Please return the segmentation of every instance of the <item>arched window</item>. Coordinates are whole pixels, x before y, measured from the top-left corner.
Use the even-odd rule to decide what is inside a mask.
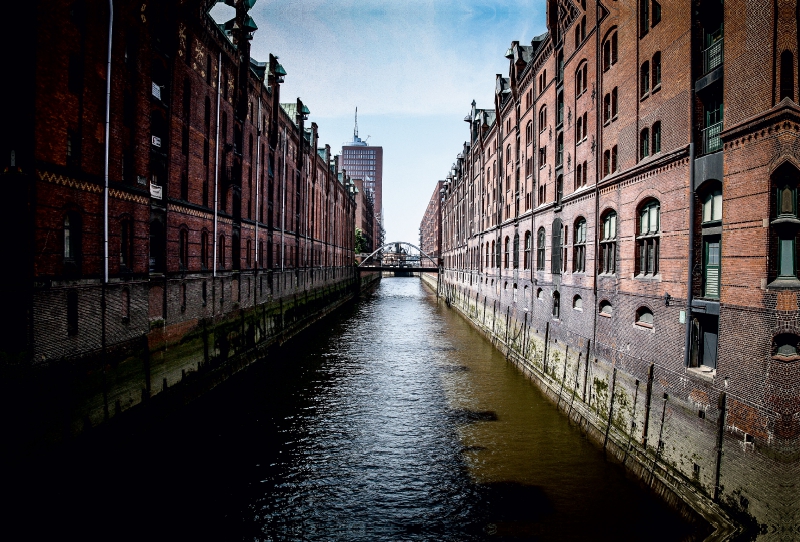
[[[493,255],[495,252],[495,241],[492,241],[491,246],[491,254]],[[489,261],[488,265],[490,266],[488,267],[495,267],[493,263],[494,262]],[[488,244],[487,245],[488,247]]]
[[[540,227],[537,233],[537,270],[542,271],[545,269],[545,242],[546,238],[545,229],[542,227]]]
[[[636,310],[635,321],[636,325],[649,328],[653,328],[653,312],[647,307],[643,306]]]
[[[652,71],[652,79],[651,83],[653,92],[660,88],[661,82],[661,52],[656,52],[652,59],[652,63],[651,67]]]
[[[510,260],[510,240],[508,236],[505,237],[504,246],[504,251],[505,255],[504,264],[504,268],[508,269],[509,268]]]
[[[617,214],[613,211],[609,211],[603,216],[602,223],[602,235],[600,245],[600,259],[598,262],[600,274],[612,274],[616,272],[616,251],[617,229]]]
[[[64,269],[66,274],[78,273],[80,270],[81,248],[82,224],[81,214],[70,210],[65,216],[63,226],[63,237],[64,241],[63,250]]]
[[[557,218],[552,221],[551,239],[552,237],[551,252],[551,273],[555,275],[561,273],[562,265],[562,259],[561,248],[563,240],[562,239],[562,224],[561,219]]]
[[[488,242],[486,243],[485,252],[485,267],[490,269],[491,265],[490,256],[490,251],[489,253],[490,246]]]
[[[536,294],[536,296],[538,300],[542,300],[543,298],[543,292],[542,288],[538,288]]]
[[[532,121],[529,121],[526,126],[526,145],[530,145],[532,142],[532,133],[533,125]]]
[[[797,196],[800,174],[791,164],[784,164],[774,174],[772,183],[775,196],[774,210],[771,219],[771,243],[774,248],[769,252],[778,256],[770,267],[771,274],[776,280],[772,283],[773,287],[785,286],[790,287],[800,286],[797,281],[797,237],[800,230],[800,216],[798,212]]]
[[[659,267],[660,214],[660,203],[656,200],[652,200],[641,207],[638,217],[639,221],[638,233],[636,238],[637,248],[636,275],[658,275]]]
[[[573,309],[580,311],[582,311],[582,299],[580,295],[575,295],[573,299]]]
[[[131,271],[133,268],[133,257],[134,253],[133,246],[133,228],[131,218],[126,216],[120,222],[120,267],[122,271]]]
[[[539,115],[539,126],[540,132],[545,131],[547,124],[547,108],[545,104],[540,108]]]
[[[526,231],[524,239],[525,246],[524,251],[525,249],[524,256],[524,269],[530,269],[531,260],[532,240],[532,236],[530,231]]]
[[[519,236],[516,232],[513,241],[513,268],[518,270],[519,266]]]
[[[599,305],[599,315],[607,317],[611,317],[613,313],[613,308],[610,302],[606,300],[602,300]]]
[[[608,70],[613,65],[617,62],[617,33],[615,30],[606,40],[603,45],[603,67],[604,71]]]
[[[502,248],[500,240],[498,238],[498,241],[496,245],[495,260],[495,264],[496,268],[500,269],[502,265],[502,253],[501,255]]]
[[[560,316],[560,295],[558,291],[554,291],[553,294],[553,301],[552,314],[555,319],[558,319]]]
[[[640,71],[640,96],[644,97],[648,95],[650,90],[650,65],[649,61],[645,61],[641,66]]]
[[[640,134],[640,160],[645,158],[649,156],[649,128],[644,128]]]
[[[201,234],[201,268],[206,270],[209,266],[209,262],[208,260],[209,252],[208,248],[209,243],[209,239],[208,232],[204,230]]]
[[[793,53],[788,50],[784,50],[781,54],[780,60],[781,64],[780,75],[780,99],[788,98],[794,101],[794,64]]]
[[[188,229],[182,228],[179,233],[179,270],[184,271],[188,269]]]
[[[658,121],[653,124],[651,137],[652,141],[651,153],[654,155],[661,151],[661,123],[662,122]]]
[[[799,350],[800,342],[800,337],[794,334],[786,333],[777,335],[773,338],[772,349],[772,358],[781,361],[792,361],[800,359],[800,354]]]
[[[586,220],[581,217],[576,220],[574,228],[573,261],[573,272],[581,273],[585,272],[586,244]]]

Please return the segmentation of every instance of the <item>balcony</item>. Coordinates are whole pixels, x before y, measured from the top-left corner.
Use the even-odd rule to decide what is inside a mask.
[[[703,52],[703,75],[707,74],[719,67],[723,65],[724,40],[722,36],[722,31],[721,29],[710,36],[711,43]]]
[[[723,122],[721,121],[702,129],[702,154],[707,154],[722,150],[722,142],[720,136],[720,134],[723,128]]]

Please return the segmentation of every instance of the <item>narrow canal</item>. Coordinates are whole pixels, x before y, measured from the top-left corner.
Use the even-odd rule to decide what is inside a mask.
[[[694,539],[701,535],[613,464],[555,409],[542,394],[456,313],[441,306],[417,278],[392,279],[284,347],[278,356],[258,364],[144,434],[131,435],[93,457],[73,458],[57,467],[58,475],[24,496],[46,516],[80,532],[82,527],[117,535],[141,531],[155,538],[222,540],[651,540],[678,541]],[[81,501],[69,497],[79,489]]]

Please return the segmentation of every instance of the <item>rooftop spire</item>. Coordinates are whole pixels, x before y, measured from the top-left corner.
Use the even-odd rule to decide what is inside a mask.
[[[357,141],[358,139],[358,131],[357,112],[357,106],[355,109],[355,118],[354,137],[354,141]]]

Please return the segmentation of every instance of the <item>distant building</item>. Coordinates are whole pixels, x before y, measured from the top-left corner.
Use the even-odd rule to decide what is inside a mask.
[[[373,192],[364,188],[365,182],[363,179],[352,179],[356,189],[356,204],[355,227],[361,229],[366,241],[363,253],[370,253],[378,248],[375,243],[375,239],[374,235],[376,222],[374,208],[374,199]]]
[[[441,199],[443,195],[441,191],[444,185],[444,181],[438,181],[420,225],[420,250],[435,260],[441,257],[441,246],[442,242],[441,227]],[[421,265],[426,266],[432,265],[432,262],[423,258]]]
[[[362,179],[365,190],[373,194],[375,218],[372,235],[376,248],[382,244],[383,240],[382,174],[383,156],[383,148],[379,146],[370,146],[366,141],[361,139],[358,135],[357,109],[353,140],[343,145],[340,166],[353,179]]]

